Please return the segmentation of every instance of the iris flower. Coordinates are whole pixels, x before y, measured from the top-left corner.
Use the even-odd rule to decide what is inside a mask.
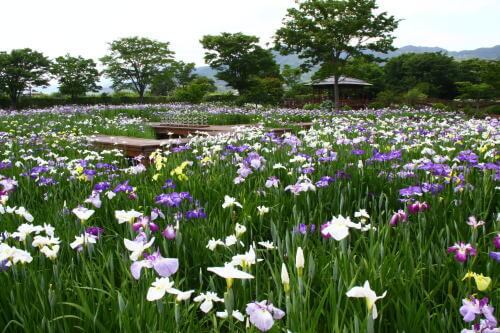
[[[160,278],[156,278],[155,282],[153,282],[151,287],[148,290],[146,298],[149,301],[155,301],[163,298],[166,293],[176,295],[180,293],[180,291],[174,288],[174,281],[170,281],[168,277],[164,277]]]
[[[448,253],[455,253],[455,260],[462,263],[466,261],[467,259],[467,255],[474,256],[475,256],[477,252],[475,248],[473,248],[471,244],[468,243],[466,244],[462,242],[459,242],[448,248]]]
[[[372,314],[372,319],[376,319],[378,316],[377,308],[375,302],[379,299],[385,298],[387,292],[385,291],[381,296],[377,296],[375,292],[371,289],[368,281],[365,281],[363,287],[356,286],[349,290],[346,294],[349,297],[361,298],[365,298],[368,310],[368,312]]]
[[[247,304],[246,312],[249,317],[249,321],[262,332],[268,331],[273,327],[275,319],[276,320],[282,319],[285,315],[285,312],[280,309],[275,307],[270,303],[266,300],[259,302],[254,302]]]
[[[162,277],[169,277],[177,271],[179,266],[179,262],[177,258],[165,258],[161,256],[161,255],[158,249],[156,252],[150,255],[145,256],[145,259],[143,260],[133,262],[130,268],[133,277],[137,280],[140,278],[142,268],[152,268]]]
[[[237,203],[236,199],[227,195],[225,195],[224,198],[224,203],[222,204],[222,208],[226,208],[236,206],[240,208],[242,208],[242,206],[238,201]]]
[[[131,260],[135,261],[139,260],[138,259],[144,252],[147,249],[153,244],[155,239],[153,236],[149,242],[145,242],[147,241],[145,235],[141,234],[133,241],[128,239],[124,239],[124,244],[126,248],[130,251],[131,251],[130,258]]]
[[[216,302],[224,302],[224,300],[223,299],[218,297],[216,293],[210,291],[206,293],[202,293],[194,298],[193,300],[196,302],[202,302],[201,306],[200,304],[200,309],[205,313],[207,313],[212,309],[214,305],[213,303]]]
[[[490,277],[486,277],[482,274],[478,274],[473,272],[467,272],[462,280],[468,279],[470,278],[474,278],[477,287],[479,291],[483,291],[487,289],[489,286],[491,282],[491,278]]]

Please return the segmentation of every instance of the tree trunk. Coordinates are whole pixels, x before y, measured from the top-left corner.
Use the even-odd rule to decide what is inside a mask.
[[[140,103],[143,104],[144,102],[144,95],[145,89],[141,87],[139,92],[140,98]]]
[[[334,80],[334,100],[335,110],[338,111],[340,110],[339,91],[339,76],[337,75],[335,75]]]
[[[10,93],[11,105],[13,109],[17,107],[18,97],[17,92],[13,93]]]

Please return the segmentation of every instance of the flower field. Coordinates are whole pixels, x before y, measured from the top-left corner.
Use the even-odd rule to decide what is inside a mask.
[[[468,119],[459,114],[430,110],[377,110],[330,112],[279,109],[268,110],[172,104],[155,106],[71,107],[16,112],[0,111],[0,328],[5,332],[116,331],[137,332],[437,332],[498,332],[500,257],[499,154],[500,122],[496,119]],[[185,116],[217,123],[256,123],[256,127],[242,128],[235,133],[193,138],[187,146],[168,147],[147,157],[128,160],[119,150],[97,150],[84,140],[86,135],[101,134],[154,137],[146,122]],[[271,126],[313,120],[313,127],[277,136],[265,130]]]

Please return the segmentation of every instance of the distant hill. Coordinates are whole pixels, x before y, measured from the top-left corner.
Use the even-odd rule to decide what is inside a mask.
[[[459,60],[463,60],[473,58],[477,58],[489,60],[500,60],[500,45],[487,48],[480,48],[473,50],[453,51],[449,51],[443,48],[437,47],[428,47],[408,45],[397,49],[386,54],[380,53],[371,53],[382,59],[388,59],[407,53],[419,53],[442,52]],[[206,76],[215,80],[217,85],[220,90],[226,90],[228,89],[223,81],[216,80],[215,78],[216,71],[207,66],[202,66],[195,69],[195,74]],[[299,59],[297,55],[289,55],[285,56],[273,51],[277,63],[281,66],[287,64],[291,66],[296,67],[301,64],[301,59]],[[308,75],[306,74],[304,79],[308,79]]]

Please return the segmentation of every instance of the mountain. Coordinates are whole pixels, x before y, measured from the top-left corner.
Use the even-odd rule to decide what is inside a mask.
[[[372,54],[383,59],[388,59],[407,53],[423,53],[442,52],[459,60],[463,60],[473,58],[478,58],[488,60],[500,60],[500,45],[487,48],[480,48],[472,50],[454,51],[449,51],[443,48],[437,47],[428,47],[407,45],[390,52],[386,54],[373,52]],[[195,69],[195,73],[199,75],[206,76],[215,80],[217,85],[220,90],[227,90],[231,88],[226,87],[225,82],[216,79],[215,77],[216,71],[207,66],[200,66]],[[284,56],[274,51],[273,52],[277,63],[281,66],[288,64],[293,67],[298,67],[302,62],[296,54]],[[307,74],[305,74],[303,79],[308,79]]]

